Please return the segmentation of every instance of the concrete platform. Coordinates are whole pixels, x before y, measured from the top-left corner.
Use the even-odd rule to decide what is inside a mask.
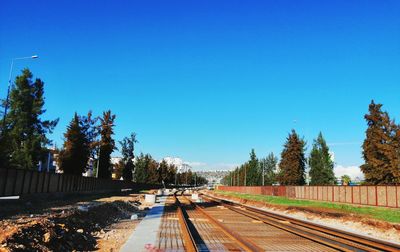
[[[168,196],[162,196],[157,198],[157,202],[149,211],[145,217],[138,225],[134,231],[130,236],[127,241],[123,246],[120,251],[123,252],[138,252],[149,251],[151,248],[156,247],[159,229],[164,211],[165,202]]]

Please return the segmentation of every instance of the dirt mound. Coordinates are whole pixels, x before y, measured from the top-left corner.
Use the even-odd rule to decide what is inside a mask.
[[[85,251],[96,250],[97,238],[95,237],[104,232],[103,228],[124,218],[129,218],[132,212],[137,211],[137,207],[133,203],[122,201],[116,201],[97,204],[92,206],[88,205],[78,206],[78,208],[63,210],[60,212],[50,213],[42,217],[27,218],[23,218],[13,221],[6,221],[0,222],[0,233],[4,233],[0,237],[0,251],[31,251],[74,251],[72,250]]]

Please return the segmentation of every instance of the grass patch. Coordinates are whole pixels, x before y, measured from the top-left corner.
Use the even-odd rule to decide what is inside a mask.
[[[309,208],[323,208],[328,210],[332,210],[344,213],[349,213],[358,215],[362,217],[367,217],[390,222],[395,223],[400,223],[400,210],[396,209],[380,207],[356,206],[355,205],[336,203],[305,200],[292,199],[284,197],[261,195],[248,194],[240,193],[217,190],[214,192],[221,195],[237,197],[244,199],[264,202],[273,205],[289,206]]]

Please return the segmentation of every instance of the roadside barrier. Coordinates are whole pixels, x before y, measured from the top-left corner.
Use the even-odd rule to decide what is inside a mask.
[[[289,198],[313,200],[332,202],[336,202],[372,206],[378,206],[398,208],[400,207],[400,186],[393,186],[218,186],[218,190],[228,191],[251,194],[255,194],[277,196],[281,196]]]
[[[74,192],[119,191],[125,189],[132,189],[136,188],[145,189],[155,188],[154,185],[139,184],[128,181],[105,179],[100,179],[92,177],[87,177],[72,175],[53,173],[34,171],[36,170],[14,169],[0,168],[0,197],[15,196],[42,193],[63,193]]]

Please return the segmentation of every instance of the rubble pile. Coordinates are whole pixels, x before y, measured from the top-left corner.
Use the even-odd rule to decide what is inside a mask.
[[[31,215],[17,219],[4,220],[0,222],[0,251],[85,251],[96,250],[97,241],[98,237],[105,233],[105,229],[111,224],[117,222],[122,219],[130,219],[132,213],[137,212],[140,202],[118,201],[107,202],[91,205],[85,205],[63,210],[54,211],[38,216]]]

